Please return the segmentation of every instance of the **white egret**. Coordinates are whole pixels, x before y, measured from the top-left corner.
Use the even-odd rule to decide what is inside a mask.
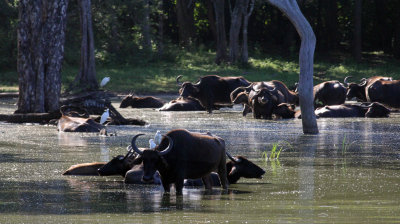
[[[154,149],[157,145],[155,143],[153,139],[150,139],[149,141],[150,149]]]
[[[162,138],[162,136],[159,130],[158,129],[155,135],[154,140],[157,145],[160,145]]]
[[[101,82],[100,85],[100,87],[104,87],[110,80],[110,77],[104,77]]]
[[[104,124],[107,120],[109,116],[109,109],[105,109],[107,110],[101,115],[100,124]]]

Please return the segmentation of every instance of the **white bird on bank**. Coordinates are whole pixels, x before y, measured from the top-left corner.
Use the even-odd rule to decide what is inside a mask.
[[[154,149],[157,145],[155,143],[153,139],[150,139],[149,141],[150,149]]]
[[[104,87],[110,80],[110,77],[104,77],[101,82],[100,85],[100,87]]]
[[[109,109],[105,109],[107,110],[101,115],[100,124],[104,124],[107,120],[109,116]]]
[[[157,145],[160,145],[162,138],[162,136],[159,130],[158,129],[155,135],[154,140]]]

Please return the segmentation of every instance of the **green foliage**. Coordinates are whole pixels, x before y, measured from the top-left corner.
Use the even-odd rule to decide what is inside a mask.
[[[279,161],[279,157],[281,153],[285,146],[287,149],[291,149],[293,148],[291,144],[288,142],[285,141],[281,142],[273,143],[272,146],[269,156],[267,151],[265,151],[262,153],[262,157],[265,162],[270,161]]]

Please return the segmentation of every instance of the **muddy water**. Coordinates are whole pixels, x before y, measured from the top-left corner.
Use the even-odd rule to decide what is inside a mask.
[[[141,118],[149,122],[146,127],[128,126],[109,126],[107,130],[117,136],[102,137],[95,134],[81,133],[57,133],[56,127],[27,124],[20,125],[0,123],[0,223],[227,223],[400,223],[400,144],[399,140],[400,116],[394,113],[389,119],[318,119],[320,134],[315,136],[302,135],[300,120],[288,120],[266,121],[240,117],[240,108],[234,107],[210,115],[204,112],[159,112],[149,109],[119,109],[123,116]],[[241,179],[238,184],[231,185],[227,193],[215,187],[212,193],[207,193],[201,188],[185,188],[181,197],[163,195],[162,186],[125,185],[120,176],[106,177],[88,177],[62,176],[63,171],[73,164],[96,161],[106,161],[119,154],[124,154],[133,134],[146,133],[145,137],[138,139],[138,146],[148,146],[148,140],[158,130],[164,133],[175,128],[185,128],[192,131],[209,131],[224,138],[227,143],[227,150],[234,155],[244,155],[265,169],[264,179]],[[270,153],[274,143],[280,143],[283,148],[278,160],[266,161],[261,157],[263,152]],[[10,102],[2,102],[0,106],[1,113],[12,112],[16,107]]]

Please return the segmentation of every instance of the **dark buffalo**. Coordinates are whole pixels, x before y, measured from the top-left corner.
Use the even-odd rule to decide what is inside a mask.
[[[381,104],[376,102],[375,102],[368,105],[359,105],[347,104],[327,106],[315,110],[315,113],[317,117],[368,117],[372,118],[381,117],[388,117],[390,113],[390,110]]]
[[[335,81],[327,81],[314,86],[313,90],[314,100],[314,104],[315,108],[320,107],[327,105],[339,105],[344,103],[346,99],[346,93],[347,89],[346,88],[343,84],[338,81],[334,80]]]
[[[211,114],[215,104],[224,105],[231,105],[230,94],[232,91],[239,87],[247,86],[251,83],[242,77],[222,77],[215,75],[209,75],[200,78],[198,82],[194,84],[187,82],[182,83],[178,80],[183,76],[178,76],[176,80],[181,87],[179,91],[180,96],[185,97],[192,97],[198,99],[202,106]]]
[[[98,169],[102,167],[107,163],[103,162],[93,162],[91,163],[85,163],[73,165],[62,174],[65,175],[89,175],[87,176],[99,175],[98,173]]]
[[[226,153],[230,160],[226,164],[228,184],[235,184],[241,177],[248,178],[257,178],[261,179],[265,171],[261,168],[244,157],[240,156],[233,157],[228,153]],[[186,179],[184,185],[187,186],[203,186],[201,179]],[[213,186],[221,186],[217,173],[212,173]]]
[[[359,101],[363,102],[367,102],[367,90],[371,84],[372,84],[378,80],[382,80],[391,81],[393,77],[374,76],[367,79],[363,78],[360,82],[359,84],[355,83],[349,83],[348,80],[351,77],[345,77],[344,82],[347,86],[347,91],[346,96],[349,100],[355,97]]]
[[[390,107],[399,108],[400,106],[400,80],[389,81],[385,80],[378,80],[368,86],[367,91],[367,101],[370,102],[377,102],[381,103]]]
[[[272,113],[278,118],[288,119],[291,118],[295,118],[299,111],[295,111],[296,106],[294,104],[282,103],[278,105],[274,109]]]
[[[171,101],[165,104],[160,109],[159,107],[159,111],[204,111],[205,109],[200,103],[198,100],[191,97],[184,98],[182,97],[178,97],[180,98]]]
[[[121,101],[120,108],[126,108],[130,106],[130,107],[135,108],[159,108],[163,106],[164,105],[164,101],[158,98],[152,96],[140,97],[136,97],[131,94],[127,96]]]
[[[143,162],[144,168],[144,173],[142,179],[145,182],[152,181],[154,173],[158,170],[161,177],[163,187],[166,193],[170,191],[170,184],[175,183],[176,193],[180,195],[183,187],[184,179],[193,179],[202,178],[207,190],[212,188],[211,172],[217,170],[223,188],[227,189],[228,186],[226,174],[225,155],[225,143],[223,139],[216,136],[207,135],[199,133],[195,133],[181,129],[177,129],[169,132],[164,136],[160,144],[153,150],[149,149],[141,150],[135,144],[137,138],[140,134],[133,137],[131,145],[136,152],[141,155],[136,163]]]

